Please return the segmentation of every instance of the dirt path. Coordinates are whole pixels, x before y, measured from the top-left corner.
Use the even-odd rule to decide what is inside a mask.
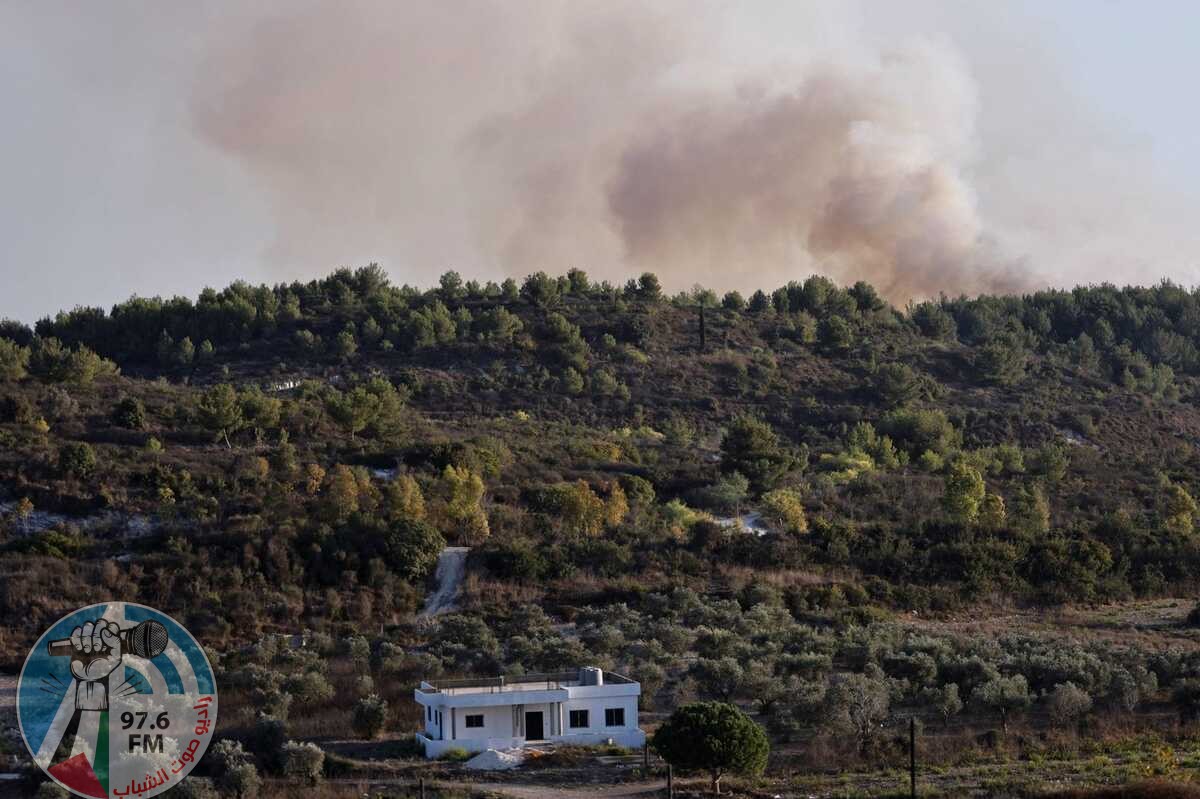
[[[435,782],[437,787],[490,792],[514,799],[632,799],[636,797],[647,799],[665,794],[665,780],[617,785],[577,786],[571,787],[500,782],[439,781]],[[412,778],[395,780],[381,779],[356,780],[352,779],[330,779],[325,782],[338,783],[348,783],[375,788],[392,785],[412,786]]]
[[[505,783],[463,783],[454,787],[473,788],[491,791],[517,799],[624,799],[628,797],[647,797],[663,794],[666,785],[665,780],[647,783],[571,788],[531,785],[517,785]]]
[[[770,533],[771,531],[762,518],[760,512],[750,511],[735,517],[716,517],[717,523],[724,527],[738,527],[746,533],[761,537]]]
[[[426,617],[454,610],[456,598],[465,575],[466,558],[469,551],[469,547],[446,547],[439,555],[435,576],[438,584],[436,589],[427,598],[425,606],[419,616]]]

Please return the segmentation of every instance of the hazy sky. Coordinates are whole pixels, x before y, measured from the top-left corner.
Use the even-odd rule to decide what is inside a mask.
[[[700,281],[719,288],[767,288],[820,269],[840,280],[872,279],[893,297],[1093,282],[1200,281],[1200,227],[1191,220],[1200,184],[1200,113],[1185,86],[1200,70],[1200,8],[1193,3],[1089,0],[753,2],[460,1],[451,3],[39,2],[0,1],[0,316],[29,320],[80,304],[107,306],[132,294],[194,295],[206,285],[313,278],[340,266],[379,261],[398,282],[429,284],[448,267],[483,278],[581,266],[610,279],[652,267],[675,289]]]

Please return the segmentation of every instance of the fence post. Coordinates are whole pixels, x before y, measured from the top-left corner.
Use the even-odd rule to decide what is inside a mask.
[[[423,776],[419,780],[419,799],[426,799],[426,795],[425,780]]]
[[[916,761],[915,738],[915,716],[911,716],[910,721],[909,751],[910,757],[910,794],[912,799],[916,799],[917,794],[916,781]]]
[[[649,765],[649,748],[648,744],[643,746],[643,767],[648,773]]]
[[[667,763],[667,793],[668,799],[674,799],[673,774],[673,770],[671,764]]]

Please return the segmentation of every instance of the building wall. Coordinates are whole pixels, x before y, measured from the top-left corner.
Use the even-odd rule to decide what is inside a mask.
[[[453,749],[462,749],[472,753],[484,752],[488,749],[503,750],[517,749],[523,746],[525,742],[523,738],[487,738],[465,739],[457,741],[443,740],[431,740],[424,737],[421,733],[417,733],[417,740],[422,745],[426,758],[436,758]]]
[[[512,725],[512,710],[510,705],[499,706],[460,708],[454,710],[455,719],[454,740],[489,738],[509,738],[514,736]],[[482,715],[484,719],[484,728],[466,728],[466,715]],[[445,740],[451,740],[451,728],[447,725]],[[449,714],[448,708],[444,713]]]
[[[440,733],[439,718],[440,708],[421,705],[423,713],[423,727],[426,737],[436,739],[440,737]],[[447,718],[442,720],[448,721]]]
[[[563,735],[619,733],[638,728],[638,696],[616,696],[614,697],[601,697],[573,698],[563,703]],[[609,708],[623,708],[625,712],[624,725],[608,728],[605,723],[605,710]],[[587,710],[589,718],[587,728],[571,728],[570,723],[570,710]]]
[[[448,742],[475,739],[524,737],[526,731],[520,728],[514,729],[513,717],[515,704],[450,708],[432,707],[433,720],[428,720],[429,710],[423,710],[426,720],[423,728],[426,737],[434,740],[442,739]],[[550,738],[556,729],[555,718],[557,712],[555,703],[524,704],[522,712],[542,712],[544,738]],[[482,715],[484,727],[480,728],[467,728],[466,719],[467,715]],[[439,709],[442,714],[442,727],[438,728],[437,721]]]
[[[645,733],[639,729],[620,729],[612,728],[607,730],[556,736],[553,742],[568,745],[588,746],[605,744],[610,742],[616,745],[632,749],[642,748],[646,742]]]
[[[518,749],[526,745],[527,741],[520,737],[477,738],[456,740],[458,741],[429,739],[417,732],[417,740],[423,746],[425,757],[436,758],[453,749],[463,749],[473,754],[489,749],[502,750]],[[611,741],[618,745],[633,749],[639,748],[645,745],[646,737],[643,731],[639,729],[611,731],[553,737],[551,740],[556,743],[575,745],[596,745]]]

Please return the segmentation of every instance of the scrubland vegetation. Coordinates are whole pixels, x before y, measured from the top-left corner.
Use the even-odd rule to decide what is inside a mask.
[[[209,647],[222,688],[221,755],[205,758],[220,795],[273,795],[278,780],[311,781],[359,771],[364,754],[402,762],[418,720],[410,689],[422,678],[603,665],[642,681],[646,727],[690,700],[735,702],[769,733],[772,755],[764,778],[780,790],[839,790],[838,771],[885,774],[903,765],[907,717],[918,718],[927,765],[960,773],[1023,764],[1032,781],[1054,781],[1038,763],[1091,763],[1072,772],[1080,783],[1183,776],[1200,753],[1193,726],[1200,708],[1200,614],[1189,613],[1200,567],[1195,475],[1200,434],[1200,295],[1166,283],[1150,288],[1093,287],[1015,297],[946,298],[893,309],[864,283],[845,289],[817,276],[765,294],[664,293],[652,274],[619,286],[592,283],[582,271],[484,285],[448,272],[431,291],[393,286],[374,266],[299,285],[232,286],[191,299],[133,299],[109,310],[79,308],[27,326],[0,324],[0,636],[12,671],[42,628],[73,607],[112,598],[151,604],[173,614]],[[457,613],[418,619],[438,553],[447,543],[473,547]],[[846,794],[897,791],[896,775],[851,783]],[[1016,769],[970,782],[1021,790]]]

